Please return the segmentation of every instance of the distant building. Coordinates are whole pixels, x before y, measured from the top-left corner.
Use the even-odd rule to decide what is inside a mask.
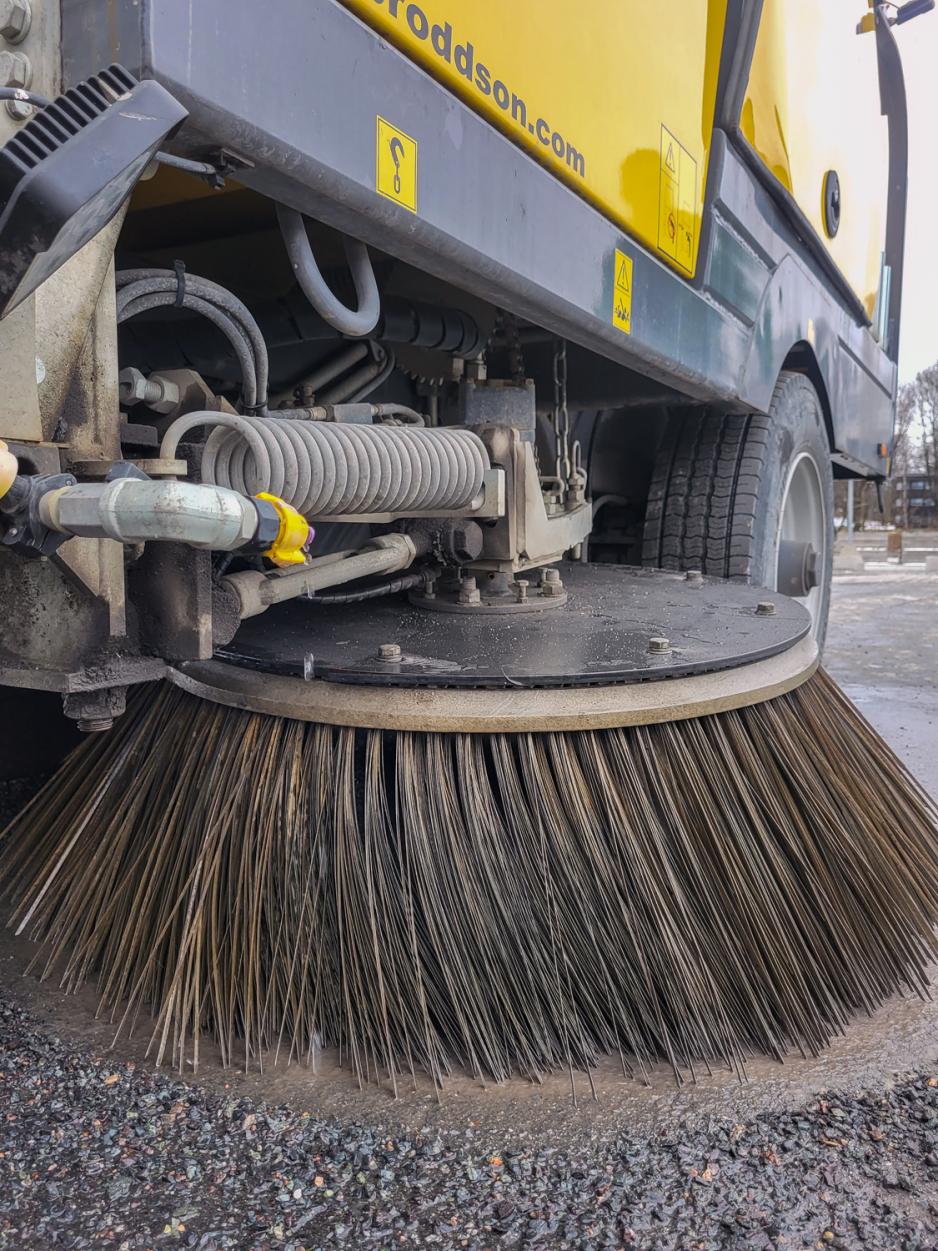
[[[895,476],[892,481],[896,524],[908,528],[931,528],[938,522],[938,495],[933,477],[922,473],[909,473]]]

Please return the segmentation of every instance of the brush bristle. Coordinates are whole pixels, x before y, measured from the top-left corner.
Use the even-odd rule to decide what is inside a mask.
[[[68,990],[96,976],[104,1008],[127,1027],[140,1010],[156,1016],[155,1054],[197,1060],[199,1036],[212,1035],[226,1062],[251,1060],[272,1048],[296,1058],[331,1044],[365,1081],[425,1070],[437,1083],[457,1064],[483,1077],[538,1076],[562,1066],[589,1067],[603,1054],[618,1053],[629,1072],[666,1056],[680,1076],[714,1060],[739,1067],[751,1049],[780,1056],[793,1047],[812,1053],[897,990],[924,991],[938,913],[936,813],[925,793],[829,678],[819,673],[795,692],[761,705],[691,721],[608,731],[480,736],[338,729],[223,708],[164,685],[139,697],[114,731],[83,743],[4,835],[0,872],[15,909],[12,923],[40,943],[44,972],[59,971]]]

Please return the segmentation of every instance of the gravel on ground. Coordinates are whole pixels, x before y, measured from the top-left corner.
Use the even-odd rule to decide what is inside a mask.
[[[859,1096],[829,1094],[801,1108],[758,1116],[746,1124],[715,1120],[695,1126],[676,1125],[649,1140],[646,1135],[561,1152],[541,1143],[509,1151],[473,1128],[399,1136],[393,1130],[320,1120],[308,1113],[217,1093],[131,1062],[72,1048],[20,1007],[0,999],[0,1247],[14,1251],[91,1248],[313,1251],[317,1248],[553,1248],[687,1251],[863,1248],[872,1251],[933,1251],[938,1245],[938,1075],[915,1075]]]

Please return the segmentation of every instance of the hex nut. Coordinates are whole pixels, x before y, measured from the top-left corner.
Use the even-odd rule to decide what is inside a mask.
[[[147,380],[144,374],[135,367],[127,367],[120,371],[119,378],[119,398],[121,403],[128,406],[143,402],[146,396]]]
[[[564,594],[564,589],[559,570],[552,568],[542,570],[540,589],[540,594],[544,597],[557,597]]]
[[[648,649],[651,654],[663,654],[671,651],[671,647],[669,639],[665,637],[654,637],[649,640]]]
[[[0,54],[0,85],[25,90],[29,87],[32,79],[32,67],[28,57],[21,53],[2,50]],[[5,102],[8,115],[18,121],[25,121],[33,115],[33,108],[26,100],[10,99]]]
[[[384,643],[379,646],[378,651],[378,658],[383,661],[392,661],[399,660],[401,656],[401,647],[395,643]]]
[[[459,603],[465,605],[479,605],[481,602],[481,594],[477,587],[477,582],[475,577],[470,576],[462,579],[460,583],[458,598]]]
[[[696,584],[702,583],[703,579],[703,573],[699,570],[688,570],[685,574],[685,581]]]
[[[756,611],[756,615],[761,616],[771,616],[776,614],[776,606],[774,602],[768,601],[762,601],[757,604]]]
[[[29,34],[32,18],[32,14],[29,0],[0,0],[0,37],[12,44],[20,43]]]
[[[110,687],[66,694],[63,698],[63,710],[67,716],[75,721],[78,729],[84,733],[98,733],[110,730],[115,718],[123,714],[126,706],[126,687]]]
[[[529,581],[525,579],[518,579],[513,582],[512,586],[515,593],[515,598],[518,603],[523,603],[527,601]]]
[[[0,85],[16,88],[27,89],[30,84],[32,76],[32,67],[29,59],[24,53],[2,50],[0,54]]]
[[[158,374],[152,374],[147,381],[147,395],[145,399],[149,408],[161,415],[168,415],[175,412],[179,407],[181,399],[180,387],[173,381]]]

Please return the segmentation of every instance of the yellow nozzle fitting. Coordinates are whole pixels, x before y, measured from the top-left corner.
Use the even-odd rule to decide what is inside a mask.
[[[9,451],[6,443],[0,439],[0,499],[7,493],[17,476],[19,468],[17,458]]]
[[[268,493],[261,493],[256,498],[270,503],[278,514],[280,521],[280,527],[276,539],[262,555],[280,567],[304,563],[305,559],[304,549],[310,541],[311,534],[310,527],[303,516],[290,505],[280,498]]]

